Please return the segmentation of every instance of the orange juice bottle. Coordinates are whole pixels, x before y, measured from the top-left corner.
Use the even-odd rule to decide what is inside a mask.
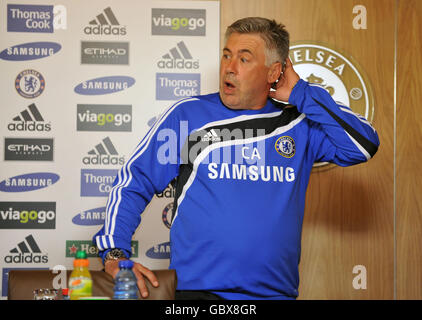
[[[88,268],[89,266],[89,261],[85,252],[83,251],[78,251],[73,264],[74,268],[70,276],[69,282],[70,300],[77,300],[81,297],[88,297],[92,296],[92,279]]]

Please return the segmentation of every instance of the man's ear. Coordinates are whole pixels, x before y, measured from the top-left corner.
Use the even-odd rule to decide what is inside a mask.
[[[282,64],[279,62],[274,62],[270,67],[268,72],[267,79],[268,83],[272,84],[278,80],[281,74],[282,70]]]

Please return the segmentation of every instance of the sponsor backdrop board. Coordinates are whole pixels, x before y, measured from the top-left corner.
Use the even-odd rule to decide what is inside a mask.
[[[60,265],[70,269],[76,250],[81,249],[88,253],[93,271],[103,268],[90,239],[103,225],[108,192],[118,170],[129,158],[136,145],[163,111],[178,100],[190,96],[218,91],[219,37],[219,1],[149,1],[121,0],[99,1],[8,0],[1,2],[0,43],[0,83],[2,110],[0,124],[1,167],[0,172],[0,266],[3,275],[1,297],[7,296],[7,272],[12,269],[50,269]],[[132,249],[134,259],[153,269],[167,268],[169,263],[169,234],[174,190],[169,186],[162,194],[156,195],[142,215],[143,219],[133,238]]]

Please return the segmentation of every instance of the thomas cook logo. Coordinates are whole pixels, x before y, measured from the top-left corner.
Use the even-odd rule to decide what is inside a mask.
[[[288,136],[282,136],[276,140],[275,147],[276,151],[281,155],[284,157],[288,158],[292,158],[295,154],[296,149],[294,139]]]
[[[326,90],[338,104],[349,106],[353,112],[357,113],[365,117],[369,122],[373,122],[374,112],[374,96],[369,81],[362,68],[350,55],[339,52],[329,46],[313,42],[296,42],[291,45],[289,55],[295,70],[301,78],[307,81],[312,85],[320,86]],[[327,163],[318,163],[313,166],[318,167]]]

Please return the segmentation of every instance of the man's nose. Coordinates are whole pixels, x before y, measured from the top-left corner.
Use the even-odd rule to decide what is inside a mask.
[[[226,69],[226,73],[229,74],[227,73],[232,73],[237,74],[237,64],[236,59],[233,58],[231,59],[227,62]]]

